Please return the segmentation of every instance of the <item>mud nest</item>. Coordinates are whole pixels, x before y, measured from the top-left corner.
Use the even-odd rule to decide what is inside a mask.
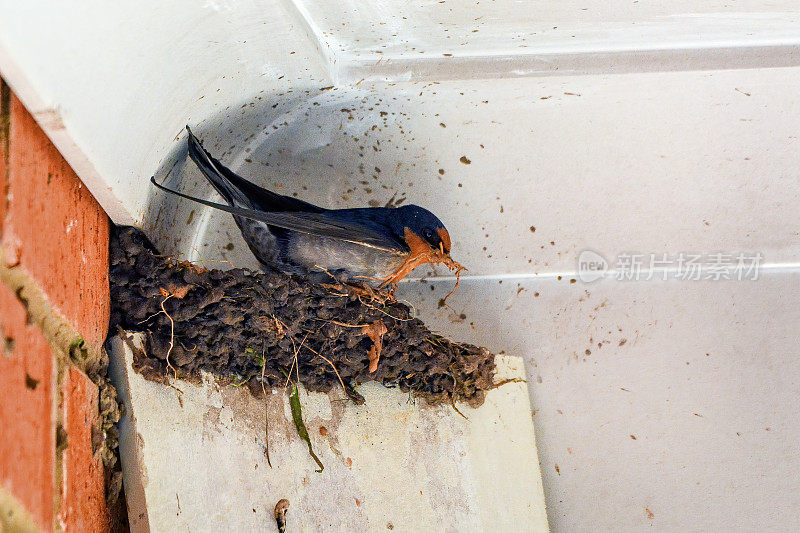
[[[150,379],[163,380],[172,375],[186,379],[197,379],[202,369],[235,384],[245,385],[258,396],[262,394],[262,382],[266,388],[284,387],[291,372],[308,390],[326,392],[343,383],[347,395],[359,403],[364,399],[353,389],[364,382],[374,381],[412,393],[431,404],[465,402],[476,408],[483,403],[485,391],[493,387],[494,357],[484,348],[453,342],[431,332],[401,302],[376,300],[337,284],[315,284],[299,276],[244,270],[207,270],[160,255],[139,230],[129,227],[115,228],[111,241],[111,330],[141,331],[146,334],[147,349],[134,357],[134,369]]]

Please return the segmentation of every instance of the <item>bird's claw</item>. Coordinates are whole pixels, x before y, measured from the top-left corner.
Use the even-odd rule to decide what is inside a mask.
[[[358,282],[354,283],[326,284],[321,284],[322,287],[343,291],[360,298],[365,298],[370,302],[376,302],[382,305],[389,301],[395,301],[394,292],[396,288],[396,284],[392,284],[387,287],[382,287],[376,289],[363,282]]]

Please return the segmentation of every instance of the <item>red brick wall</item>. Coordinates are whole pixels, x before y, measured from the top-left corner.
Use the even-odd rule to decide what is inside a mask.
[[[12,504],[24,509],[40,529],[47,531],[108,531],[109,525],[102,461],[92,444],[93,430],[98,426],[98,389],[86,375],[87,366],[99,357],[107,330],[109,309],[108,268],[109,219],[17,98],[4,85],[0,108],[0,392],[0,490],[13,497]],[[70,357],[70,348],[83,339],[86,350],[79,360]]]
[[[55,377],[53,372],[54,358],[49,343],[37,328],[27,324],[26,310],[9,288],[0,283],[0,324],[5,353],[0,356],[0,390],[4,391],[0,406],[0,483],[23,505],[42,528],[52,525],[54,505],[55,419],[53,396]]]

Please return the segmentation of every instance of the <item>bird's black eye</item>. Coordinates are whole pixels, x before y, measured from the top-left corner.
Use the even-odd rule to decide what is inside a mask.
[[[432,242],[434,235],[433,231],[429,228],[425,228],[423,232],[423,235],[426,241]]]

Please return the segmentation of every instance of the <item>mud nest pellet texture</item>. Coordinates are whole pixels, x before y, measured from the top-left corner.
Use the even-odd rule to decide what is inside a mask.
[[[111,330],[141,331],[146,334],[147,349],[134,358],[134,369],[150,379],[163,380],[172,375],[189,380],[197,379],[202,369],[237,384],[246,385],[258,396],[264,388],[284,387],[290,372],[309,390],[327,392],[343,383],[348,396],[356,401],[364,401],[354,389],[367,380],[410,392],[431,404],[465,402],[475,407],[483,403],[485,391],[493,387],[494,357],[486,349],[450,341],[429,331],[420,320],[412,317],[409,307],[396,301],[375,300],[341,286],[317,284],[303,278],[275,272],[255,272],[243,269],[207,270],[160,255],[137,228],[115,227],[111,242]],[[369,350],[376,344],[363,327],[381,322],[386,326],[376,371],[370,372]]]

